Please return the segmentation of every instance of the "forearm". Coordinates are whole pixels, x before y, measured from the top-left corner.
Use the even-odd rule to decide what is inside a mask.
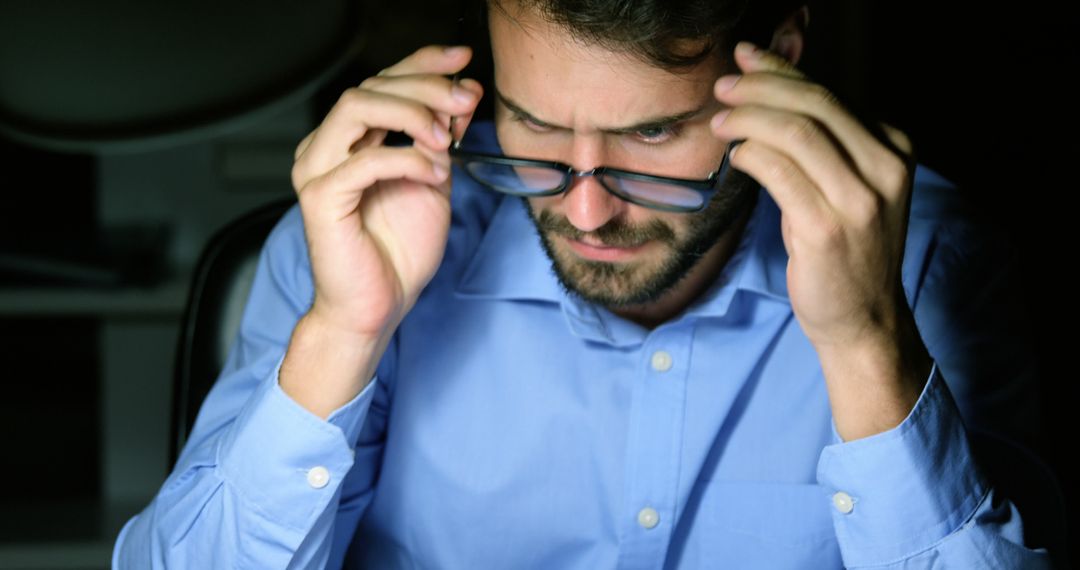
[[[282,390],[305,409],[325,420],[331,413],[356,397],[368,384],[373,376],[393,334],[393,328],[388,328],[384,334],[376,338],[365,337],[339,330],[320,320],[310,312],[299,320],[294,330],[281,367],[279,382]]]

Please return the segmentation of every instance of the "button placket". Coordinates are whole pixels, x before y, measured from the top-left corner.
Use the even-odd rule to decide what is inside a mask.
[[[690,346],[693,336],[691,328],[682,326],[666,326],[652,331],[636,356],[638,371],[628,437],[633,444],[628,450],[625,506],[626,542],[621,549],[619,566],[636,567],[650,565],[661,566],[674,530],[673,524],[665,524],[664,517],[671,516],[679,499],[678,492],[685,404]]]

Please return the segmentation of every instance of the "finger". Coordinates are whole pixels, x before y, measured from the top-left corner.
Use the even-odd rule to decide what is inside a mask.
[[[471,47],[463,46],[451,46],[429,45],[419,49],[395,64],[378,72],[378,77],[414,74],[422,73],[448,75],[456,73],[465,67],[472,55]]]
[[[719,114],[724,120],[718,124],[715,120],[711,125],[714,133],[720,139],[729,140],[745,138],[764,143],[794,162],[823,193],[825,199],[835,209],[841,209],[846,205],[857,203],[860,194],[868,192],[865,182],[852,169],[850,157],[844,148],[837,143],[833,135],[812,117],[772,107],[750,104],[738,106]]]
[[[475,110],[463,115],[458,115],[455,120],[451,134],[454,140],[461,140],[464,136],[475,115]]]
[[[449,113],[463,113],[475,107],[483,93],[483,89],[477,81],[464,79],[456,82],[440,75],[426,74],[414,74],[414,75],[371,77],[360,84],[360,88],[410,99],[420,102],[434,110]]]
[[[879,123],[881,128],[895,148],[895,150],[904,155],[909,156],[914,156],[914,145],[910,138],[902,131],[884,122]]]
[[[447,150],[436,150],[427,148],[422,145],[414,145],[413,150],[428,159],[434,168],[437,165],[442,168],[447,172],[452,172],[452,160]],[[448,175],[439,182],[432,185],[437,189],[449,197],[451,177]]]
[[[313,179],[297,192],[307,202],[317,202],[321,205],[310,210],[328,216],[339,216],[354,209],[364,191],[380,180],[406,179],[433,186],[441,183],[448,177],[448,168],[438,167],[421,152],[409,147],[369,147],[351,156],[331,170]]]
[[[722,103],[735,106],[749,103],[780,108],[813,117],[835,136],[838,142],[850,155],[853,163],[869,184],[877,188],[887,187],[889,177],[881,175],[884,166],[896,161],[894,153],[868,131],[864,125],[840,103],[838,98],[829,90],[822,86],[794,76],[771,72],[789,65],[783,58],[762,51],[761,60],[773,60],[769,65],[762,64],[761,68],[770,72],[743,74],[728,88],[729,83],[722,76],[715,84],[714,94]]]
[[[300,141],[297,146],[294,153],[294,160],[297,160],[306,150],[310,144],[316,134],[317,128],[313,130]]]
[[[449,144],[449,134],[441,124],[437,123],[431,110],[421,103],[393,95],[355,88],[347,90],[331,110],[303,154],[294,166],[294,186],[300,188],[306,180],[328,171],[348,158],[356,142],[362,140],[369,130],[376,129],[403,131],[415,140],[422,140],[432,148],[447,148]]]
[[[748,41],[741,41],[735,46],[735,59],[740,68],[748,72],[757,71],[771,72],[780,75],[798,78],[807,79],[807,75],[788,59],[776,53],[761,48]]]
[[[758,182],[768,191],[795,232],[803,231],[802,228],[809,228],[813,232],[815,228],[822,228],[832,217],[831,209],[820,190],[798,165],[785,155],[767,144],[754,140],[748,140],[737,146],[737,151],[728,158],[731,166],[746,173]]]
[[[352,144],[349,149],[349,155],[354,153],[365,147],[382,145],[388,135],[388,131],[383,129],[369,129],[363,136]]]
[[[449,117],[470,113],[474,110],[483,95],[483,86],[473,79],[462,79],[455,83],[449,79],[438,75],[425,74],[389,77],[372,77],[360,84],[361,88],[411,99],[418,101],[435,111],[436,118],[444,127],[449,128]]]
[[[477,95],[477,103],[471,106],[467,112],[461,114],[455,115],[455,120],[452,125],[452,129],[450,133],[452,139],[456,141],[463,138],[468,127],[471,123],[478,108],[479,102],[482,98],[484,93],[484,88],[479,82],[471,79],[463,79],[459,82],[461,86],[473,92]]]

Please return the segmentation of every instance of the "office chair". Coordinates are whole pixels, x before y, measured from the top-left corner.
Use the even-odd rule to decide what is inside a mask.
[[[170,440],[169,465],[174,464],[187,439],[201,405],[223,367],[231,343],[237,335],[242,314],[254,277],[261,248],[272,228],[296,201],[295,196],[263,206],[230,223],[211,238],[198,261],[192,280],[177,347]]]

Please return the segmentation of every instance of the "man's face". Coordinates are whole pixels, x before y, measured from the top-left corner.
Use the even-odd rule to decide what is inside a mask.
[[[704,179],[720,165],[728,141],[715,138],[709,128],[710,117],[722,108],[712,95],[713,82],[730,64],[713,59],[678,75],[648,65],[628,55],[578,43],[566,31],[533,15],[514,11],[513,2],[504,3],[514,16],[512,20],[493,7],[489,21],[495,68],[496,105],[495,122],[500,144],[505,154],[566,162],[578,170],[588,170],[602,165],[671,177]],[[714,246],[748,212],[758,185],[742,173],[735,173],[700,213],[668,213],[632,204],[608,193],[594,177],[577,178],[566,192],[556,196],[524,198],[544,246],[562,285],[585,299],[612,308],[653,303],[679,283]],[[693,115],[666,126],[656,126],[655,119],[689,113]]]

